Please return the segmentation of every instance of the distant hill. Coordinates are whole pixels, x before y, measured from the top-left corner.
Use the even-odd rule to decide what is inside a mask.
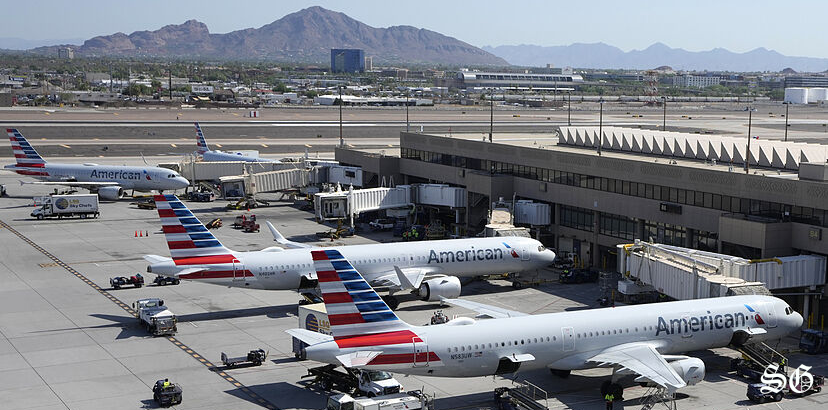
[[[407,26],[395,26],[387,28],[374,28],[349,17],[343,13],[331,11],[320,7],[311,7],[288,15],[262,27],[239,30],[224,34],[211,34],[205,24],[192,19],[180,25],[169,25],[154,31],[138,31],[128,35],[123,33],[95,37],[76,47],[76,54],[87,56],[135,56],[196,57],[216,59],[269,60],[329,64],[331,48],[359,48],[365,51],[366,56],[374,56],[374,63],[433,63],[453,65],[509,65],[506,61],[469,44],[433,31]],[[40,53],[53,53],[58,45],[31,50]]]
[[[64,39],[55,39],[35,40],[31,40],[14,37],[0,37],[0,49],[15,50],[25,50],[54,44],[71,43],[78,43],[84,41],[82,38]]]
[[[758,71],[780,71],[786,68],[791,68],[799,72],[821,72],[828,69],[828,59],[820,58],[785,56],[775,51],[759,48],[743,53],[735,53],[722,48],[717,48],[707,51],[693,52],[678,48],[671,48],[661,43],[656,43],[643,50],[633,50],[625,52],[616,47],[601,43],[576,43],[566,46],[557,46],[545,47],[533,45],[500,46],[494,47],[487,46],[482,49],[503,58],[511,64],[522,66],[544,66],[549,63],[557,67],[569,67],[607,69],[648,69],[660,66],[670,66],[677,70],[700,70],[745,72]]]

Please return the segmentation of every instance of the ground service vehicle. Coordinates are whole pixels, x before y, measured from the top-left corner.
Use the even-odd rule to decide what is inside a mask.
[[[96,218],[99,214],[99,210],[98,195],[92,194],[76,194],[72,195],[54,195],[38,197],[34,198],[36,208],[31,212],[31,216],[41,220],[45,218],[54,217],[62,218],[65,217],[77,217],[84,218],[91,217]]]
[[[148,332],[155,336],[164,335],[174,335],[177,331],[177,319],[175,315],[164,306],[163,300],[156,298],[140,299],[133,304],[133,308],[136,309],[136,315],[140,321],[146,326]]]
[[[313,383],[318,384],[323,390],[328,391],[335,389],[346,393],[371,397],[380,396],[398,393],[403,389],[398,381],[392,377],[390,373],[384,371],[364,370],[352,368],[343,368],[343,371],[338,370],[336,365],[330,364],[328,365],[308,369],[308,373],[305,377],[314,377]]]
[[[255,221],[257,220],[255,215],[251,215],[251,216],[242,222],[241,227],[243,231],[248,233],[255,232],[260,232],[260,225]]]
[[[748,385],[746,396],[752,401],[760,404],[768,401],[772,401],[776,402],[781,401],[784,395],[782,391],[774,393],[771,392],[765,393],[761,392],[761,388],[767,386],[763,383],[752,383]]]
[[[221,355],[221,360],[225,367],[233,367],[245,364],[251,364],[255,366],[259,366],[266,360],[267,354],[262,348],[249,351],[246,356],[232,357],[228,357],[226,353],[222,352]]]
[[[153,210],[156,209],[156,205],[153,199],[152,198],[148,198],[148,199],[141,200],[134,202],[130,203],[133,205],[137,205],[135,206],[139,209]]]
[[[300,304],[298,308],[298,323],[300,328],[324,334],[330,335],[330,324],[324,303]],[[304,349],[308,345],[296,337],[292,337],[293,352],[296,358],[302,360],[306,359]],[[303,298],[308,301],[313,300],[315,295],[303,293]]]
[[[165,380],[157,380],[153,387],[153,399],[160,407],[168,407],[182,403],[182,389],[179,385],[172,383],[168,383],[165,387]]]
[[[190,192],[188,195],[188,199],[195,202],[213,202],[215,199],[215,194],[211,192],[200,191],[198,192]]]
[[[820,392],[825,382],[825,377],[818,375],[812,375],[813,381],[811,388],[803,393],[796,393],[792,390],[791,385],[786,385],[781,391],[775,392],[771,391],[763,392],[761,388],[768,386],[766,383],[753,383],[748,385],[746,396],[752,401],[761,404],[768,401],[772,401],[776,402],[781,401],[784,395],[788,394],[800,397]],[[789,379],[787,383],[791,383]]]
[[[156,275],[155,279],[153,281],[154,284],[158,286],[174,285],[178,285],[180,282],[180,280],[176,278],[163,276],[159,275]]]
[[[393,229],[395,225],[395,221],[388,219],[376,219],[370,222],[369,221],[369,226],[372,231],[385,231]]]
[[[113,289],[117,290],[126,285],[131,285],[138,289],[144,285],[144,279],[141,274],[137,274],[129,277],[118,277],[110,278],[110,284]]]
[[[804,352],[811,355],[824,353],[828,352],[828,332],[820,331],[813,329],[802,329],[799,345],[800,349]]]
[[[215,218],[207,223],[205,226],[209,229],[215,229],[219,228],[223,226],[223,221],[219,218]]]
[[[576,283],[597,282],[599,275],[598,271],[590,269],[569,269],[562,271],[559,277],[559,283]]]
[[[339,394],[330,396],[326,406],[326,410],[398,410],[402,409],[409,410],[416,410],[433,408],[433,402],[419,390],[388,395],[371,398],[354,398],[347,394]]]

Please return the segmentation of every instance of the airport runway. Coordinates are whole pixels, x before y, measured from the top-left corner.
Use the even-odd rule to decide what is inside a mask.
[[[275,158],[307,151],[328,156],[339,143],[338,109],[329,107],[260,109],[260,118],[245,118],[246,110],[206,109],[45,109],[26,108],[0,109],[0,126],[18,128],[44,156],[79,157],[146,155],[185,155],[195,150],[193,120],[201,123],[209,143],[215,148],[227,150],[258,150],[263,156]],[[399,132],[406,130],[405,111],[401,108],[364,108],[346,107],[343,111],[343,136],[346,143],[358,148],[381,149],[398,145]],[[668,105],[667,124],[669,130],[748,136],[748,113],[739,105],[730,104],[708,105]],[[480,134],[482,139],[489,134],[489,112],[483,107],[416,107],[409,111],[409,129],[414,132]],[[566,109],[533,109],[497,106],[494,116],[494,138],[507,137],[511,133],[549,133],[569,122]],[[789,141],[828,143],[828,110],[817,106],[796,108],[790,112]],[[605,107],[602,124],[609,126],[660,128],[663,120],[661,108],[625,104]],[[763,139],[782,139],[784,135],[784,105],[769,104],[757,108],[752,117],[751,134]],[[574,104],[570,122],[577,126],[599,126],[597,103]]]

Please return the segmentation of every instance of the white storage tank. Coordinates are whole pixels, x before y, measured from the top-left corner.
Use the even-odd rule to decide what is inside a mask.
[[[786,102],[796,104],[808,104],[808,96],[809,90],[806,88],[795,87],[793,88],[785,88],[784,101]]]
[[[809,88],[808,91],[808,103],[817,103],[828,100],[828,88]]]

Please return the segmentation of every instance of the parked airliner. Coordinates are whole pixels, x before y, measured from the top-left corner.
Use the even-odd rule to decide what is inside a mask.
[[[408,374],[445,377],[470,377],[513,373],[520,369],[547,368],[562,371],[599,367],[612,367],[618,371],[639,374],[638,382],[657,383],[671,393],[684,386],[695,384],[705,377],[705,365],[700,359],[676,354],[743,343],[779,339],[801,327],[804,319],[782,300],[767,295],[736,296],[535,315],[529,315],[464,300],[445,301],[477,310],[496,318],[483,320],[461,317],[440,325],[414,326],[401,321],[374,291],[354,266],[336,249],[311,251],[331,330],[331,336],[303,329],[291,329],[286,332],[310,345],[305,350],[308,359],[331,364]]]
[[[401,244],[391,243],[342,246],[333,248],[348,256],[365,274],[370,283],[393,292],[404,290],[416,290],[423,300],[439,301],[441,297],[452,298],[459,296],[462,287],[458,277],[534,270],[550,265],[556,254],[534,239],[517,237],[499,237],[426,241]],[[175,195],[156,195],[155,200],[162,227],[170,250],[171,258],[153,255],[143,257],[150,263],[146,272],[226,286],[234,286],[273,290],[287,290],[314,286],[317,278],[308,245],[288,241],[269,224],[277,241],[292,250],[274,246],[260,251],[238,252],[224,247]],[[390,303],[396,304],[395,298],[389,297]]]
[[[165,168],[145,166],[131,166],[101,165],[89,163],[81,164],[67,164],[49,163],[42,158],[17,129],[6,129],[16,160],[16,164],[6,165],[4,169],[23,175],[31,176],[41,181],[32,184],[69,186],[84,188],[97,193],[103,199],[115,200],[123,196],[125,190],[134,190],[147,192],[155,190],[159,191],[182,189],[189,185],[189,181],[174,171]]]
[[[197,142],[197,149],[196,153],[201,156],[204,161],[212,162],[229,161],[258,162],[279,162],[281,161],[249,156],[239,152],[227,152],[216,150],[210,150],[207,144],[202,130],[198,122],[195,123]]]

